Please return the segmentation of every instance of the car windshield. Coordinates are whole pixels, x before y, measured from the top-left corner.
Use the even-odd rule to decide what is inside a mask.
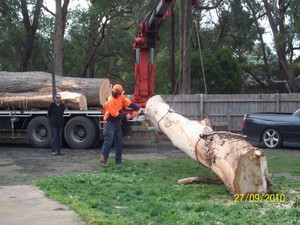
[[[293,114],[293,116],[300,116],[300,108],[296,110]]]

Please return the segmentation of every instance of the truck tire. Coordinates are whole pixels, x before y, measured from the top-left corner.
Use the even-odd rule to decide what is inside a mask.
[[[262,141],[265,147],[272,149],[275,149],[281,147],[282,143],[282,139],[280,133],[276,130],[271,128],[267,128],[263,133],[262,137]]]
[[[45,116],[40,116],[33,118],[29,123],[27,127],[27,136],[31,145],[34,147],[41,148],[49,148],[51,144],[51,129],[49,123],[49,119]]]
[[[64,129],[64,136],[67,143],[71,148],[76,149],[84,149],[92,147],[95,143],[97,131],[96,133],[96,127],[95,123],[88,118],[81,116],[77,116],[72,118],[67,122],[67,123]]]

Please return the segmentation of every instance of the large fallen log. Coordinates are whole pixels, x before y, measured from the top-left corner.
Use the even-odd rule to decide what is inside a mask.
[[[254,147],[246,141],[241,136],[226,132],[213,132],[212,128],[206,125],[208,121],[192,121],[171,110],[169,105],[165,103],[160,96],[154,96],[147,101],[145,112],[152,124],[160,131],[167,135],[174,145],[187,154],[194,160],[211,169],[224,183],[230,193],[235,194],[260,193],[261,194],[269,192],[269,184],[270,178],[268,171],[266,158],[258,148]]]
[[[9,110],[26,110],[43,109],[47,109],[49,105],[52,101],[52,93],[50,92],[45,93],[35,92],[28,92],[24,93],[12,93],[0,94],[0,109]],[[59,92],[63,101],[68,109],[77,110],[87,110],[87,101],[84,95],[79,93],[69,92]]]
[[[78,93],[82,93],[86,98],[88,107],[99,107],[104,105],[106,101],[110,94],[111,88],[110,84],[109,79],[105,78],[89,78],[67,77],[55,76],[56,86],[58,92],[66,91]],[[38,92],[50,92],[52,89],[52,76],[50,73],[42,72],[8,72],[0,71],[1,86],[0,87],[0,93],[15,93]]]

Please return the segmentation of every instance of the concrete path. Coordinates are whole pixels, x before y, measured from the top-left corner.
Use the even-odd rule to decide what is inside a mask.
[[[0,186],[0,225],[84,225],[85,223],[81,222],[79,218],[75,212],[68,209],[69,208],[65,205],[60,204],[53,200],[46,197],[45,196],[42,191],[35,186],[31,185],[22,185],[18,186]]]

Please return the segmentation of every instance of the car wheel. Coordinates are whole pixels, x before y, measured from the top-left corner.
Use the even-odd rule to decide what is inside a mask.
[[[273,149],[281,147],[282,143],[282,139],[280,134],[277,130],[273,129],[266,129],[263,134],[262,137],[262,141],[265,147]]]
[[[93,146],[95,142],[97,132],[96,131],[96,127],[94,123],[89,119],[85,117],[81,116],[76,116],[68,121],[65,127],[64,132],[64,136],[66,141],[68,145],[74,149],[84,149],[89,148]]]
[[[27,127],[27,134],[29,141],[33,147],[42,148],[49,148],[51,144],[51,132],[49,124],[49,120],[47,117],[43,116],[39,116],[34,118],[33,118],[29,123]]]

